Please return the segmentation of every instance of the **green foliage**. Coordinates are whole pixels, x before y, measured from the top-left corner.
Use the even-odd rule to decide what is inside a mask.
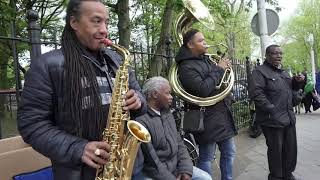
[[[159,36],[161,28],[161,19],[166,1],[165,0],[159,1],[153,0],[149,0],[151,1],[138,1],[136,4],[137,11],[141,11],[141,14],[136,14],[136,18],[133,22],[135,25],[132,30],[132,34],[135,34],[134,40],[142,39],[146,39],[147,46],[148,50],[148,52],[154,52],[155,46],[159,39]]]
[[[319,18],[314,17],[320,17],[320,10],[319,12],[320,5],[320,1],[306,0],[302,0],[299,5],[297,16],[290,19],[287,26],[283,31],[281,35],[285,37],[287,44],[283,46],[285,54],[283,60],[284,58],[284,65],[292,68],[293,72],[300,72],[306,70],[311,71],[310,54],[310,43],[306,40],[311,33],[314,37],[314,46],[316,66],[317,66],[319,70],[319,61],[317,61],[320,51],[320,40],[319,42],[320,34],[320,23]]]
[[[10,88],[14,88],[15,84],[15,77],[14,64],[12,59],[10,59],[9,64],[7,67],[7,71],[8,75],[7,73],[8,78],[8,82],[6,83],[8,83],[8,87]]]
[[[229,10],[227,5],[224,0],[213,0],[209,1],[208,5],[210,8],[211,12],[214,12],[214,14],[219,15],[221,18],[226,19],[231,17],[232,15],[232,14]]]
[[[228,46],[229,52],[229,57],[232,58],[245,59],[243,58],[251,53],[251,47],[253,36],[250,29],[249,15],[247,11],[245,11],[245,1],[236,1],[238,0],[233,1],[213,0],[208,0],[208,6],[210,9],[211,13],[214,17],[215,21],[215,32],[206,32],[209,33],[208,41],[213,44],[217,44],[222,43]]]
[[[55,29],[59,32],[62,32],[63,23],[61,21],[61,15],[66,5],[66,0],[43,0],[39,1],[23,0],[6,0],[0,2],[0,36],[7,37],[14,37],[24,39],[28,39],[27,23],[26,16],[27,10],[32,9],[37,10],[39,18],[38,22],[41,28],[42,34],[43,35],[42,40],[47,41],[52,41],[55,39],[52,35],[56,32]],[[6,81],[4,82],[0,82],[0,89],[10,88],[14,86],[14,76],[12,54],[13,56],[12,47],[12,41],[2,39],[0,42],[0,60],[1,70],[8,72],[4,73],[0,73],[0,81]],[[26,43],[19,41],[15,41],[17,47],[16,49],[18,57],[24,57],[29,54],[30,45]],[[13,23],[16,30],[14,36],[11,29]],[[29,61],[29,59],[25,57],[25,61]],[[57,33],[57,38],[59,35]]]
[[[291,67],[291,68],[293,71],[294,72],[300,72],[304,71],[306,67],[308,67],[309,61],[310,63],[309,56],[309,55],[305,53],[309,52],[307,47],[304,41],[295,41],[290,43],[289,43],[282,46],[282,49],[284,53],[283,56],[283,64],[286,68]],[[309,69],[310,71],[310,67],[309,65]]]

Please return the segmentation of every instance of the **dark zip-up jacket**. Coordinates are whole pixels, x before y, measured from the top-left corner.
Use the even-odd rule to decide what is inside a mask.
[[[173,116],[170,111],[161,111],[161,117],[157,114],[149,107],[147,113],[142,116],[138,117],[136,120],[141,123],[147,128],[151,135],[151,143],[142,143],[140,151],[135,164],[135,171],[136,173],[142,170],[144,174],[153,179],[158,180],[176,180],[176,176],[179,174],[184,173],[192,175],[193,168],[193,164],[186,148],[180,135],[177,131],[175,120]]]
[[[250,89],[250,98],[255,101],[256,111],[256,116],[257,122],[264,126],[275,127],[283,127],[287,126],[291,124],[295,124],[296,119],[293,110],[293,106],[298,104],[301,99],[296,91],[292,91],[292,82],[291,78],[287,72],[281,69],[277,69],[266,61],[265,61],[263,65],[259,66],[253,71],[252,76],[252,80]]]
[[[196,96],[203,97],[210,97],[218,94],[220,92],[215,88],[221,80],[224,73],[224,70],[212,63],[209,59],[204,56],[196,57],[191,54],[190,50],[183,46],[182,46],[179,51],[175,59],[178,66],[178,76],[182,86],[189,93]],[[216,104],[211,106],[206,107],[204,121],[204,126],[205,130],[201,133],[194,134],[197,142],[203,144],[214,142],[219,142],[225,140],[234,136],[237,134],[232,115],[231,110],[231,98],[232,97],[228,96]]]
[[[69,114],[62,108],[64,83],[63,82],[64,70],[63,66],[64,62],[64,57],[61,50],[55,50],[41,55],[38,59],[31,63],[31,66],[26,75],[25,82],[18,110],[18,129],[25,142],[31,145],[35,150],[48,157],[52,163],[54,178],[56,180],[94,180],[96,170],[82,163],[81,159],[85,145],[88,143],[89,139],[77,137],[75,134],[74,126]],[[136,80],[132,71],[129,72],[129,89],[133,89],[137,91],[142,102],[142,108],[138,111],[133,112],[137,114],[143,114],[146,110],[146,105],[145,100],[140,92],[140,88]],[[107,49],[103,52],[103,56],[110,60],[117,68],[122,61],[122,57],[112,50]],[[106,118],[108,115],[109,104],[105,104],[105,116]],[[97,68],[97,74],[104,74],[99,72]]]

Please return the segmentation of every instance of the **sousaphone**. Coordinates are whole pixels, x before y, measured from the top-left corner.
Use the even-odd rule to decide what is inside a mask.
[[[222,79],[218,86],[215,88],[220,90],[219,94],[209,97],[198,97],[186,92],[180,84],[177,73],[178,69],[177,64],[174,62],[170,69],[168,76],[169,81],[175,94],[184,100],[193,104],[200,106],[210,106],[215,104],[222,100],[229,94],[232,89],[234,82],[234,73],[231,67],[226,69]],[[193,23],[199,22],[211,30],[214,30],[214,21],[208,10],[200,0],[182,0],[185,8],[186,8],[185,12],[180,15],[177,20],[175,26],[176,30],[175,35],[180,47],[182,44],[182,35],[190,28]],[[217,63],[221,59],[218,55],[214,54],[209,54],[210,59]]]

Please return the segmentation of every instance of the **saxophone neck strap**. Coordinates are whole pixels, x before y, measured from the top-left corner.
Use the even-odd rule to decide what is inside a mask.
[[[82,56],[86,59],[88,60],[102,72],[105,74],[110,88],[111,93],[112,93],[112,89],[114,85],[112,80],[111,77],[111,73],[106,62],[105,58],[102,56],[101,55],[102,59],[102,65],[100,64],[98,60],[91,58],[90,57],[83,54]]]

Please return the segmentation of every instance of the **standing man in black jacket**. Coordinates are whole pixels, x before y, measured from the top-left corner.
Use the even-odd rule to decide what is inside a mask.
[[[42,55],[32,63],[25,79],[25,83],[18,111],[18,128],[23,139],[37,151],[51,159],[54,178],[56,180],[94,180],[96,169],[107,163],[109,156],[110,147],[108,143],[101,141],[102,131],[106,126],[113,85],[113,80],[122,58],[118,53],[110,49],[103,48],[102,42],[106,37],[108,33],[107,27],[109,20],[108,10],[100,0],[85,1],[81,0],[70,0],[67,8],[66,23],[62,36],[62,48]],[[130,110],[131,115],[142,114],[146,109],[146,104],[132,70],[129,75],[129,89],[124,98],[124,110]]]
[[[199,159],[197,165],[199,168],[206,171],[213,177],[213,171],[212,163],[215,157],[216,145],[217,144],[221,153],[220,159],[221,179],[224,180],[232,180],[232,169],[236,151],[235,143],[233,137],[237,134],[230,108],[232,97],[228,96],[227,97],[214,105],[205,107],[204,122],[204,132],[194,134],[196,140],[199,145]],[[207,53],[208,48],[202,33],[195,29],[191,29],[183,35],[183,44],[180,48],[176,58],[175,57],[178,67],[178,73],[179,79],[182,85],[187,92],[193,95],[201,97],[210,97],[218,94],[220,92],[215,88],[221,81],[225,71],[231,64],[229,60],[225,59],[220,60],[217,65],[211,61],[203,54]],[[199,107],[188,103],[189,108],[201,108]]]
[[[297,105],[301,99],[301,95],[297,92],[292,90],[292,80],[288,73],[282,69],[281,61],[282,59],[282,51],[279,45],[270,45],[266,50],[266,59],[263,64],[255,69],[252,74],[252,86],[250,96],[254,100],[256,107],[256,116],[257,122],[261,125],[268,149],[268,156],[269,172],[268,180],[296,180],[292,173],[295,169],[297,160],[297,150],[296,129],[295,125],[296,121],[294,112],[293,111],[293,106]]]

